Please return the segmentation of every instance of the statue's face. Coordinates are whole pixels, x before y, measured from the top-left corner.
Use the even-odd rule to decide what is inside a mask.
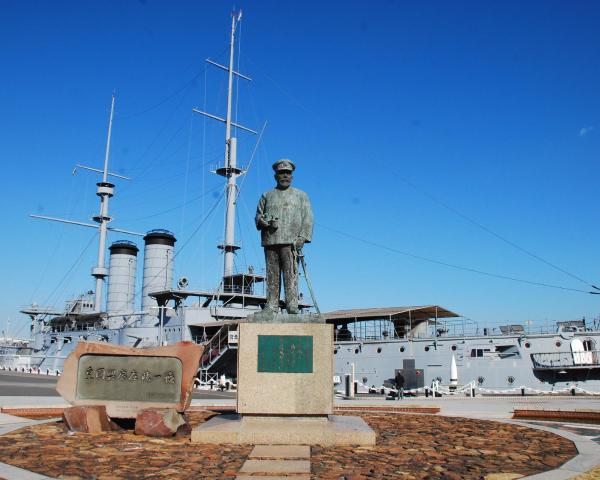
[[[286,189],[290,186],[293,178],[292,176],[292,172],[287,170],[280,170],[282,171],[278,171],[275,175],[275,177],[277,184],[277,188],[285,190]]]

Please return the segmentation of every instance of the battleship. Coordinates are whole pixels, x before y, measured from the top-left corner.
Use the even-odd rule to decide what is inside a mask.
[[[224,377],[234,385],[237,365],[238,323],[265,306],[264,276],[249,267],[244,271],[236,271],[234,258],[241,247],[235,241],[237,179],[246,172],[237,163],[237,139],[231,131],[259,132],[232,121],[233,79],[250,80],[248,76],[234,70],[236,31],[242,15],[234,13],[231,20],[228,66],[206,59],[210,65],[227,73],[228,89],[225,119],[196,108],[194,112],[225,125],[225,151],[223,164],[213,170],[225,180],[225,232],[223,242],[218,246],[223,256],[223,275],[214,290],[190,290],[187,277],[173,278],[177,238],[173,232],[161,228],[139,233],[110,226],[109,201],[115,194],[115,181],[127,178],[109,171],[110,144],[115,102],[112,98],[103,168],[76,165],[101,176],[96,192],[101,204],[92,224],[36,215],[32,217],[98,229],[98,263],[91,269],[96,288],[66,302],[63,311],[32,304],[20,311],[30,318],[30,340],[3,339],[0,346],[0,368],[48,374],[60,374],[65,359],[80,341],[99,341],[140,348],[190,341],[205,345],[205,350],[198,368],[198,384],[205,385]],[[438,305],[339,310],[322,313],[334,329],[334,373],[332,388],[349,391],[388,393],[403,388],[406,393],[426,392],[429,388],[442,393],[512,394],[517,393],[600,394],[600,323],[586,319],[562,321],[542,328],[516,324],[481,329],[458,314]],[[143,238],[143,245],[129,240],[118,240],[106,247],[109,232]],[[315,308],[310,303],[301,302],[300,309],[305,313]],[[141,287],[136,286],[139,262],[142,266]]]

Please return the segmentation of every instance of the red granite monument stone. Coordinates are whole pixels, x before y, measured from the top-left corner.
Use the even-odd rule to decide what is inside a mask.
[[[65,400],[75,406],[104,406],[109,417],[124,418],[135,418],[139,412],[148,409],[173,409],[177,412],[182,412],[190,405],[194,382],[203,348],[192,342],[181,342],[169,346],[141,349],[115,345],[99,342],[79,342],[76,348],[65,361],[64,370],[58,381],[57,390]]]

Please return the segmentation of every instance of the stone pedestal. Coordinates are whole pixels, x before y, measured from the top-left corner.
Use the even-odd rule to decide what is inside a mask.
[[[238,378],[237,412],[241,414],[297,415],[327,415],[332,413],[333,397],[333,334],[332,325],[312,323],[244,323],[239,325]]]
[[[332,416],[333,409],[333,326],[326,324],[320,315],[285,315],[272,313],[258,315],[239,325],[237,415],[218,415],[192,431],[191,442],[218,444],[224,443],[330,445],[375,445],[376,435],[360,417]]]

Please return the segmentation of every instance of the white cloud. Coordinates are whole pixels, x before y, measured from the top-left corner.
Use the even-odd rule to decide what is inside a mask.
[[[581,137],[585,136],[596,128],[592,125],[590,126],[581,128],[579,132],[579,136]]]

